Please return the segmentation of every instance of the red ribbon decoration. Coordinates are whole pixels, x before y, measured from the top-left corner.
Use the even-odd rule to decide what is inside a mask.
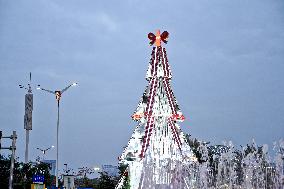
[[[168,36],[169,38],[169,33],[166,31],[164,31],[160,36],[160,30],[158,30],[156,34],[156,35],[150,32],[148,35],[148,37],[150,40],[149,44],[152,45],[155,43],[156,43],[156,46],[160,46],[161,45],[161,41],[163,41],[165,43],[169,42],[167,40]]]

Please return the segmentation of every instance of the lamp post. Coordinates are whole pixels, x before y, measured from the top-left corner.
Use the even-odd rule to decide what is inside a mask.
[[[46,158],[44,158],[47,151],[51,149],[51,148],[55,148],[54,147],[53,145],[45,149],[37,148],[36,149],[40,150],[42,152],[43,156],[42,160],[43,158],[43,160]]]
[[[60,101],[62,94],[70,88],[70,87],[78,85],[77,83],[73,83],[69,85],[68,86],[61,90],[52,91],[52,90],[45,89],[40,87],[40,85],[39,84],[37,88],[38,90],[42,90],[44,91],[55,95],[57,102],[57,137],[56,146],[57,150],[56,155],[56,165],[57,163],[56,168],[56,188],[58,188],[58,165],[59,167],[58,158],[59,150],[58,145],[59,147],[58,142],[59,125],[59,113]]]

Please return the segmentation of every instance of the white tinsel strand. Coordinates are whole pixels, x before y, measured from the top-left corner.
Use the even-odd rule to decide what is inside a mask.
[[[144,153],[145,153],[148,147],[149,143],[150,137],[152,133],[154,122],[154,117],[152,116],[148,118],[150,119],[148,123],[150,124],[146,126],[148,127],[145,131],[145,133],[143,143],[141,152],[140,156],[143,158],[144,157]]]
[[[168,74],[168,78],[171,79],[172,77],[170,66],[168,62],[168,60],[166,50],[167,49],[163,48],[164,58],[165,56],[165,62],[167,69],[169,73]]]
[[[156,53],[156,47],[153,47],[152,55],[151,66],[151,77],[153,77],[153,76],[154,72],[153,74],[155,67]]]
[[[147,149],[149,141],[149,138],[151,134],[150,128],[151,130],[153,127],[153,125],[152,110],[154,102],[154,96],[156,95],[157,87],[157,78],[153,78],[154,82],[152,88],[151,94],[150,97],[150,101],[148,103],[149,107],[148,108],[146,117],[147,119],[147,124],[145,128],[145,134],[143,144],[142,146],[141,157],[143,157],[144,153]],[[149,121],[150,119],[151,117],[151,121]],[[146,142],[146,147],[145,145]]]
[[[181,141],[178,134],[177,133],[175,125],[173,123],[171,118],[168,119],[169,123],[169,124],[172,130],[172,132],[177,143],[180,150],[181,152]]]
[[[172,114],[176,114],[175,108],[173,104],[173,101],[170,94],[170,90],[168,84],[168,79],[164,78],[163,81],[165,89],[166,94],[172,111]]]
[[[166,59],[165,61],[166,57],[166,54],[164,53],[162,53],[162,63],[164,70],[164,77],[169,78],[170,77],[169,72],[168,64],[166,64]],[[165,51],[164,47],[162,52],[166,52]]]
[[[174,102],[176,106],[178,104],[175,96],[174,95],[172,88],[169,81],[167,81],[167,84],[170,90],[171,98],[174,99]]]

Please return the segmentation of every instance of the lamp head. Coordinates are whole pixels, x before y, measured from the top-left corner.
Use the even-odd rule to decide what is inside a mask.
[[[56,100],[59,101],[60,101],[61,95],[61,91],[55,91]]]
[[[98,167],[94,167],[94,169],[93,167],[94,171],[99,171],[101,169]]]

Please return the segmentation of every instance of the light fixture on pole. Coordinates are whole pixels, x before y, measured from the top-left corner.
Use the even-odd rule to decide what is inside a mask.
[[[77,83],[73,83],[69,85],[68,86],[61,90],[58,90],[54,91],[39,87],[41,86],[39,84],[37,88],[38,90],[42,90],[44,91],[55,95],[57,102],[57,136],[56,149],[57,147],[56,158],[56,186],[58,189],[58,171],[59,167],[58,158],[59,150],[58,145],[59,147],[58,142],[59,126],[59,113],[60,101],[62,94],[70,88],[70,87],[78,85]]]
[[[84,176],[82,177],[86,178],[86,175],[89,174],[93,174],[94,173],[94,169],[93,168],[85,167],[80,167],[82,168],[77,168],[79,169],[78,174]]]
[[[95,165],[93,169],[95,170],[93,171],[100,171],[102,169],[100,167],[96,166]]]
[[[45,155],[47,151],[55,147],[53,145],[45,149],[37,148],[35,148],[41,151],[43,156],[42,159],[43,160],[45,160]]]
[[[19,85],[20,88],[27,90],[27,94],[25,96],[25,107],[24,124],[24,128],[26,131],[26,139],[25,156],[25,163],[28,163],[29,145],[29,131],[32,130],[32,119],[33,101],[33,96],[31,86],[31,73],[30,71],[29,79],[30,79],[27,87],[23,85]]]

